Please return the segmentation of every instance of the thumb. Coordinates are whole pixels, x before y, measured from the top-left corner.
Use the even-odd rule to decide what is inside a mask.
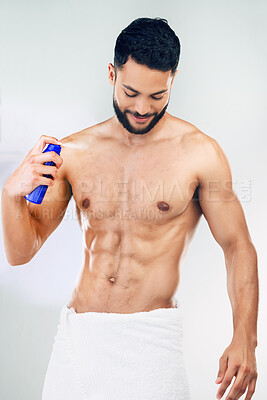
[[[214,382],[217,384],[221,383],[224,377],[227,367],[227,357],[223,356],[219,359],[219,370],[216,381]]]

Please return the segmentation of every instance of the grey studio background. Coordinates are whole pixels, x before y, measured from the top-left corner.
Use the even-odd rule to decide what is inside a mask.
[[[55,136],[59,139],[113,116],[112,89],[108,82],[108,63],[113,61],[113,51],[116,38],[122,29],[137,17],[165,17],[180,39],[182,47],[178,73],[174,82],[168,112],[192,123],[219,142],[227,155],[232,171],[234,187],[244,209],[251,236],[258,253],[260,285],[260,301],[257,357],[259,375],[254,400],[265,400],[267,395],[267,382],[264,378],[267,366],[266,292],[267,283],[266,260],[266,173],[267,169],[266,154],[266,78],[267,62],[266,39],[267,35],[266,2],[262,1],[139,1],[106,1],[92,2],[84,0],[68,1],[28,1],[0,0],[0,94],[1,98],[0,165],[0,189],[42,134]],[[43,246],[31,262],[21,266],[10,266],[5,257],[1,227],[0,254],[0,347],[0,400],[40,400],[44,378],[59,320],[60,309],[69,299],[81,265],[82,236],[77,222],[72,199],[61,224]],[[215,398],[219,386],[215,384],[218,370],[218,360],[232,338],[232,312],[226,288],[226,273],[223,252],[212,236],[203,215],[183,265],[180,285],[176,296],[183,309],[184,329],[184,351],[192,398],[204,400]]]

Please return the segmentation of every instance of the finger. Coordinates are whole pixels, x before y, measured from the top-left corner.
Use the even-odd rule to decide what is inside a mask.
[[[228,360],[227,357],[222,356],[219,360],[219,370],[216,381],[214,382],[218,384],[221,383],[226,372],[228,364]]]
[[[237,369],[236,367],[228,368],[226,372],[220,387],[218,390],[216,398],[219,399],[223,396],[228,386],[231,384],[232,380],[236,373]]]
[[[48,177],[42,176],[38,176],[38,181],[37,179],[38,185],[36,186],[42,185],[53,186],[55,185],[55,181],[52,179]]]
[[[221,374],[219,373],[218,372],[218,377],[217,378],[215,382],[216,384],[220,384],[222,382],[223,378],[223,376],[219,376]]]
[[[247,383],[249,380],[249,376],[248,372],[244,372],[240,367],[237,374],[237,375],[232,387],[227,396],[225,400],[234,400],[239,398],[240,397],[239,395],[241,392],[243,390],[246,377],[248,377],[247,379]],[[244,390],[242,394],[246,391]]]
[[[56,138],[51,136],[41,135],[38,141],[34,147],[32,148],[31,153],[35,154],[38,153],[42,152],[46,144],[53,144],[62,145],[62,143]]]
[[[43,164],[46,162],[53,161],[56,165],[58,169],[62,164],[63,162],[62,156],[61,158],[57,153],[53,151],[49,151],[49,152],[42,153],[40,154],[32,155],[30,159],[29,159],[31,163],[36,164]]]
[[[63,158],[56,153],[57,152],[51,151],[47,151],[49,152],[41,153],[40,156],[42,160],[41,163],[52,161],[56,164],[57,168],[59,168],[63,163]]]
[[[248,390],[246,395],[245,400],[251,400],[252,397],[255,391],[256,383],[257,378],[252,378],[248,385]]]
[[[251,375],[248,374],[244,379],[241,385],[241,389],[240,390],[237,394],[235,398],[234,396],[234,400],[236,400],[240,398],[246,391],[250,380],[251,380]]]
[[[36,166],[35,169],[36,173],[40,175],[52,175],[55,180],[58,172],[57,167],[53,166],[49,166],[43,165],[41,166]]]

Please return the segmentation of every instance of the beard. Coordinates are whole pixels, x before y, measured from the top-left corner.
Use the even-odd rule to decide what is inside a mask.
[[[116,115],[119,121],[126,130],[133,134],[137,135],[141,135],[145,134],[151,130],[160,120],[164,115],[169,103],[169,101],[161,111],[160,113],[155,113],[154,116],[148,126],[144,128],[136,129],[131,125],[127,117],[127,113],[130,114],[135,114],[127,110],[124,112],[121,111],[115,98],[113,94],[113,107]]]

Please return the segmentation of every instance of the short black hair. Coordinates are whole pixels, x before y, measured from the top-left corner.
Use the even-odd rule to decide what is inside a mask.
[[[124,29],[121,32],[117,38],[114,51],[114,60],[115,76],[116,78],[117,71],[122,69],[124,64],[127,62],[129,55],[136,63],[148,66],[149,68],[163,71],[167,71],[171,70],[171,74],[174,75],[178,65],[180,54],[180,43],[179,39],[175,33],[170,27],[167,20],[159,17],[153,18],[147,18],[138,18],[133,21]]]

